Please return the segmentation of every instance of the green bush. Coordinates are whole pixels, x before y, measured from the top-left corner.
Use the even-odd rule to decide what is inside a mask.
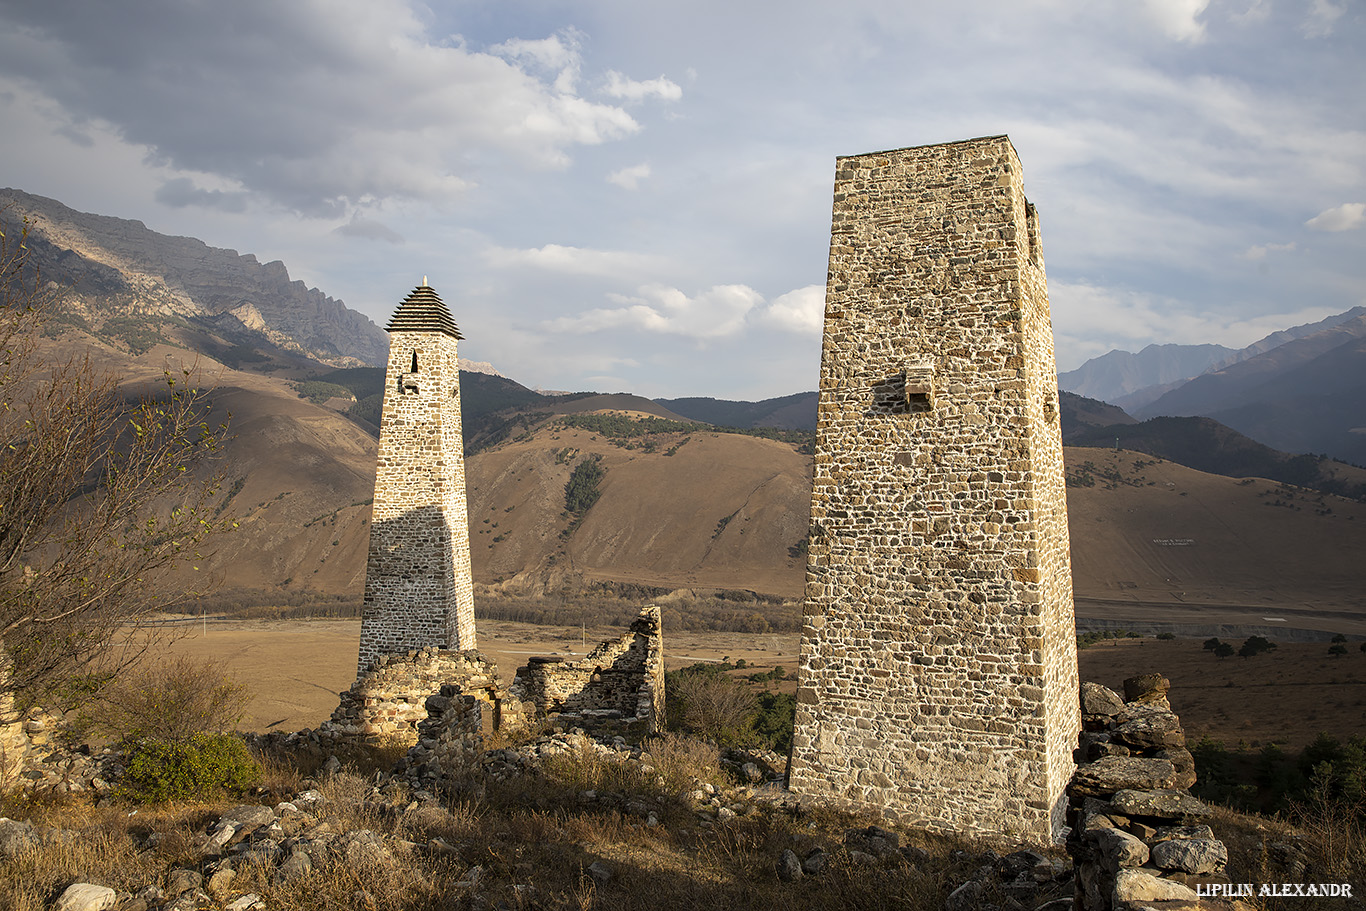
[[[170,742],[152,738],[145,738],[126,745],[126,770],[120,786],[120,795],[142,802],[209,798],[223,793],[240,794],[257,784],[261,777],[261,767],[240,739],[230,734],[198,734],[184,742]]]

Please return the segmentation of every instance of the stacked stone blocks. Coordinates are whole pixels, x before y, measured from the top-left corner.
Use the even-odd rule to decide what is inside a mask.
[[[807,586],[791,781],[793,791],[875,807],[930,829],[994,832],[1045,839],[1060,831],[1078,721],[1075,635],[1052,337],[1036,214],[1023,193],[1020,163],[1007,137],[991,138],[843,158],[837,161],[824,334]]]
[[[1188,907],[1199,898],[1195,886],[1230,883],[1225,871],[1229,851],[1204,821],[1211,811],[1186,790],[1195,783],[1194,760],[1185,746],[1184,732],[1168,701],[1169,680],[1154,673],[1125,680],[1125,698],[1098,684],[1086,683],[1081,688],[1083,728],[1077,751],[1078,766],[1068,790],[1070,797],[1068,850],[1074,861],[1077,911],[1136,911],[1141,908]],[[1200,902],[1200,907],[1225,907],[1223,902]]]

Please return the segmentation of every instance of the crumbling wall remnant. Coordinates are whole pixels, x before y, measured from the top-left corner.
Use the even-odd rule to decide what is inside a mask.
[[[1229,851],[1205,822],[1211,811],[1186,790],[1196,782],[1193,755],[1186,749],[1184,732],[1166,697],[1171,683],[1159,674],[1148,674],[1125,680],[1125,698],[1096,683],[1081,685],[1082,730],[1076,757],[1078,766],[1070,784],[1068,852],[1074,860],[1078,911],[1126,911],[1148,906],[1153,902],[1195,902],[1199,897],[1197,887],[1231,883],[1225,871]]]
[[[512,689],[536,706],[537,713],[561,729],[579,727],[590,733],[611,731],[634,740],[661,730],[664,718],[664,676],[660,609],[655,605],[643,609],[626,634],[615,640],[604,641],[581,661],[569,662],[554,657],[534,658],[518,671]]]

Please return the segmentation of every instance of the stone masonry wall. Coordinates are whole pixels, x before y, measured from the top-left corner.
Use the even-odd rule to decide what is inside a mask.
[[[616,640],[605,641],[579,662],[567,662],[554,658],[534,658],[518,671],[511,691],[535,705],[537,712],[561,728],[579,727],[591,733],[613,732],[637,740],[661,729],[664,719],[664,676],[660,609],[656,606],[644,607],[628,633]]]
[[[793,791],[871,806],[930,829],[989,832],[1045,839],[1060,832],[1079,716],[1072,596],[1052,337],[1037,219],[1024,195],[1020,163],[1007,137],[990,138],[842,158],[837,161],[825,319],[809,562],[791,779]]]
[[[392,331],[384,397],[358,664],[358,677],[380,657],[429,646],[456,651],[476,648],[460,407],[459,376],[456,338],[438,331]]]
[[[644,607],[626,635],[602,643],[581,662],[537,661],[519,670],[511,686],[501,684],[496,664],[474,649],[459,652],[430,648],[379,658],[341,698],[338,707],[318,731],[322,739],[418,743],[418,762],[452,765],[457,757],[477,751],[484,735],[494,731],[506,732],[544,721],[564,728],[579,727],[596,736],[619,736],[636,741],[662,728],[664,716],[664,675],[659,607]]]
[[[476,651],[453,652],[426,647],[407,654],[382,656],[349,690],[341,694],[340,705],[319,730],[329,737],[381,741],[416,742],[419,724],[429,719],[429,699],[451,685],[463,694],[494,706],[505,697],[498,680],[496,664]]]

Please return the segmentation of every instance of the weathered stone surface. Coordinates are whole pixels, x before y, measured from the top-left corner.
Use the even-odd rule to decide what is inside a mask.
[[[1220,841],[1212,839],[1172,839],[1159,842],[1152,847],[1152,859],[1154,864],[1163,870],[1177,870],[1195,874],[1213,873],[1221,869],[1227,863],[1228,855],[1226,846]]]
[[[785,849],[781,854],[776,865],[776,870],[779,880],[785,882],[795,882],[803,876],[803,865],[793,850]]]
[[[981,882],[969,881],[954,889],[945,900],[944,911],[975,911],[980,905],[984,888]]]
[[[1154,673],[1130,677],[1123,682],[1126,703],[1146,703],[1166,698],[1170,688],[1170,680],[1159,674]]]
[[[1148,840],[1150,845],[1162,841],[1180,838],[1189,839],[1214,839],[1213,830],[1207,825],[1191,825],[1187,826],[1172,826],[1158,827],[1155,833]]]
[[[1124,869],[1117,872],[1113,892],[1114,900],[1117,904],[1121,902],[1177,901],[1194,901],[1198,897],[1195,891],[1182,884],[1162,878],[1142,870]]]
[[[1112,737],[1135,749],[1146,750],[1179,747],[1183,747],[1185,743],[1185,736],[1177,716],[1169,711],[1131,718],[1113,729]]]
[[[1152,752],[1153,758],[1165,759],[1173,763],[1176,774],[1172,787],[1176,789],[1189,789],[1195,784],[1197,777],[1193,755],[1183,745],[1158,749]]]
[[[35,849],[38,845],[39,841],[32,825],[24,821],[7,818],[0,818],[0,857],[15,857],[24,852]]]
[[[1115,828],[1100,828],[1086,832],[1087,838],[1092,841],[1100,857],[1102,866],[1113,872],[1120,868],[1140,867],[1148,861],[1150,853],[1148,846],[1142,841],[1125,832]]]
[[[53,911],[103,911],[114,906],[117,900],[117,894],[114,889],[100,885],[87,883],[75,883],[65,889],[53,906]]]
[[[1110,804],[1114,811],[1127,816],[1172,820],[1186,820],[1202,818],[1210,814],[1210,809],[1200,801],[1183,791],[1168,789],[1126,790],[1118,790],[1110,799]]]
[[[1126,714],[1124,701],[1112,690],[1097,683],[1088,681],[1081,684],[1081,711],[1084,716],[1097,716],[1110,720],[1121,718]]]
[[[791,776],[792,791],[870,806],[930,829],[1003,833],[1047,841],[1062,822],[1062,799],[1080,722],[1073,613],[1054,355],[1038,220],[1024,193],[1020,163],[1007,137],[994,137],[837,159],[827,288],[807,581]]]
[[[802,861],[802,869],[805,874],[815,876],[822,874],[829,865],[829,854],[821,848],[817,847],[810,850]]]
[[[1170,788],[1175,775],[1175,770],[1170,761],[1137,757],[1108,756],[1088,765],[1078,767],[1069,789],[1074,795],[1106,797],[1123,790],[1141,790]]]
[[[166,875],[166,885],[164,893],[167,897],[173,898],[187,892],[199,889],[203,883],[203,876],[197,871],[186,869],[173,869]]]

